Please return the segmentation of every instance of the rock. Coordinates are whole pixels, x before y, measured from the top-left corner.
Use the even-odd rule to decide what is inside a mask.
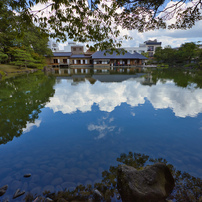
[[[53,200],[51,198],[47,197],[45,200],[45,202],[52,202]]]
[[[134,168],[130,166],[125,165],[121,165],[118,170],[117,183],[118,189],[122,199],[122,201],[126,201],[128,202],[132,201],[139,202],[157,202],[164,201],[169,195],[172,191],[174,187],[174,179],[169,169],[165,164],[161,163],[156,163],[156,164],[149,166],[146,167],[142,170],[137,170]]]
[[[8,188],[8,185],[4,185],[4,186],[0,188],[0,196],[4,195],[6,192]]]
[[[43,188],[43,192],[48,191],[52,193],[55,191],[54,186],[50,185],[48,185]]]
[[[97,196],[98,196],[102,198],[103,196],[101,192],[99,190],[95,189],[94,188],[93,193]]]
[[[17,189],[14,195],[13,194],[13,199],[14,199],[24,194],[26,192],[24,191],[20,191],[20,189]]]
[[[47,66],[44,66],[43,70],[44,72],[48,71],[48,70]]]
[[[50,182],[51,180],[52,182],[53,174],[49,172],[50,173],[46,173],[42,178],[42,182],[45,184],[49,184]]]
[[[62,187],[59,185],[57,185],[55,189],[57,191],[55,192],[63,191]]]
[[[31,173],[27,174],[25,174],[24,177],[26,178],[31,177]]]
[[[54,185],[58,185],[63,183],[63,181],[61,177],[57,178],[54,178],[56,179],[52,180],[51,184]]]
[[[41,187],[39,186],[34,188],[31,190],[31,193],[34,195],[36,195],[41,193]]]
[[[65,182],[61,184],[62,188],[65,189],[69,189],[71,187],[76,187],[76,184],[73,182]]]

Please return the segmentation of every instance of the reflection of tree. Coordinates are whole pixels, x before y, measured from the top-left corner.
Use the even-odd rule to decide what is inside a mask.
[[[189,84],[194,83],[198,85],[196,87],[202,88],[202,71],[195,71],[197,72],[189,71],[184,71],[168,69],[169,70],[155,71],[152,74],[152,79],[155,84],[158,80],[170,79],[173,80],[176,84],[177,85],[181,87],[187,87]]]
[[[202,181],[200,178],[196,178],[187,173],[176,170],[172,164],[168,164],[166,160],[161,158],[157,159],[152,159],[147,155],[129,152],[129,155],[123,154],[116,160],[119,162],[133,167],[139,170],[146,166],[146,165],[161,162],[165,163],[170,169],[172,173],[175,180],[175,187],[172,193],[168,198],[178,201],[197,201],[202,195]],[[102,173],[103,179],[101,183],[97,183],[93,186],[89,185],[85,186],[81,185],[77,186],[72,192],[67,190],[56,193],[52,193],[46,192],[44,194],[45,196],[50,198],[54,201],[87,201],[90,199],[96,201],[110,201],[116,197],[118,198],[120,197],[117,188],[117,173],[119,165],[117,166],[111,166],[109,170]],[[27,201],[35,199],[34,197],[28,194],[26,197]]]
[[[0,84],[0,132],[1,130],[0,139],[0,144],[4,144],[16,137],[20,136],[22,134],[23,130],[26,126],[27,122],[34,123],[35,119],[37,119],[41,108],[48,102],[50,97],[54,95],[54,91],[53,86],[55,83],[55,79],[44,75],[43,73],[34,73],[36,74],[31,74],[3,81]]]

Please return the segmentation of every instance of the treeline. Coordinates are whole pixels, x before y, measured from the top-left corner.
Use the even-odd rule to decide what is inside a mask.
[[[177,48],[174,49],[169,46],[165,47],[164,49],[160,47],[156,49],[154,56],[154,60],[158,63],[162,63],[167,64],[172,67],[190,67],[201,68],[202,70],[202,49],[200,49],[199,45],[196,44],[192,42],[190,43],[186,43],[181,45],[181,47]]]
[[[44,55],[51,55],[52,53],[48,46],[48,34],[44,32],[41,28],[37,27],[31,20],[28,24],[26,19],[24,19],[23,16],[17,14],[13,12],[10,8],[7,0],[2,0],[0,3],[0,63],[7,63],[16,65],[20,67],[40,68],[45,65],[45,59]]]

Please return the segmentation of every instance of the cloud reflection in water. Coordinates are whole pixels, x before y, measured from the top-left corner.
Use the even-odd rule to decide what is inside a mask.
[[[87,81],[79,83],[76,85],[71,85],[72,80],[63,80],[55,86],[55,93],[54,97],[50,99],[50,101],[46,106],[50,108],[55,112],[61,111],[64,114],[68,114],[73,113],[79,110],[82,112],[86,112],[91,111],[91,108],[94,103],[98,105],[99,109],[106,112],[112,112],[116,107],[121,105],[122,103],[126,103],[131,106],[134,107],[145,103],[145,99],[149,100],[155,109],[164,109],[169,108],[173,110],[175,116],[180,117],[188,117],[186,116],[194,117],[202,112],[202,89],[196,89],[192,86],[188,88],[184,88],[176,86],[174,82],[170,80],[163,83],[159,81],[154,85],[151,86],[143,85],[138,81],[134,79],[130,79],[119,83],[111,82],[104,83],[98,81],[93,85]]]

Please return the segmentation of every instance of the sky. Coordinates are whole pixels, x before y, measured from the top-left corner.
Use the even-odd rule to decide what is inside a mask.
[[[137,47],[140,45],[139,44],[143,43],[148,40],[152,40],[157,39],[158,42],[162,42],[162,47],[168,46],[169,45],[174,48],[179,46],[184,43],[189,42],[196,42],[201,41],[202,44],[202,21],[198,21],[191,29],[183,30],[174,30],[162,29],[151,31],[149,31],[141,33],[136,30],[125,30],[121,29],[121,35],[125,35],[126,34],[133,38],[131,39],[133,40],[124,40],[122,44],[122,47]],[[169,5],[173,4],[178,1],[170,1],[166,0],[162,8],[162,9]],[[59,48],[62,50],[64,46],[66,46],[69,40],[67,42],[63,43],[59,43]],[[185,9],[187,5],[188,6],[193,2],[187,1],[182,5]],[[169,24],[175,21],[175,18],[168,20],[167,23]],[[196,1],[198,0],[194,0],[192,1]]]

